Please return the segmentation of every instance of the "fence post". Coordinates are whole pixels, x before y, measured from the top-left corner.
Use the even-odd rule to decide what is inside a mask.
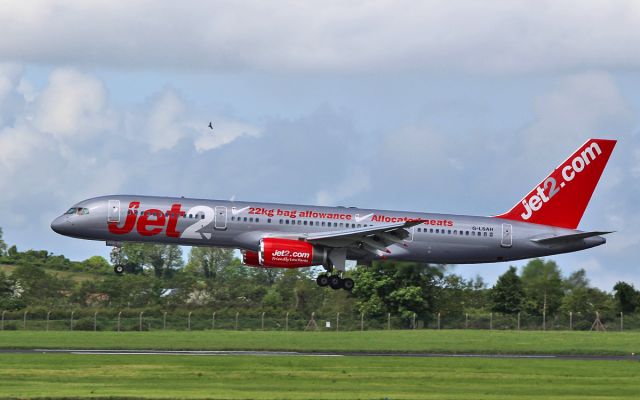
[[[388,312],[387,325],[388,330],[391,330],[391,314],[389,313]]]
[[[520,331],[521,327],[521,314],[522,313],[518,312],[517,317],[517,330]]]
[[[117,331],[120,332],[121,326],[121,316],[122,312],[121,310],[118,314],[117,321]]]
[[[192,312],[191,310],[188,314],[188,330],[191,331],[191,318]]]
[[[3,310],[1,316],[2,314],[1,319],[1,325],[0,330],[4,330],[4,323],[6,310]]]
[[[416,330],[416,313],[413,313],[412,322],[412,329]]]
[[[573,314],[571,311],[569,314],[570,319],[569,320],[569,330],[572,330],[573,328]]]
[[[465,315],[465,329],[468,329],[468,323],[469,315],[467,312]]]
[[[285,318],[285,331],[288,331],[288,326],[289,312],[287,312]]]
[[[261,317],[261,328],[263,332],[264,330],[264,320],[265,312],[262,312]]]
[[[26,324],[28,311],[25,310],[23,318],[23,329],[26,330]]]
[[[489,329],[492,330],[493,328],[493,313],[490,313],[490,325]]]
[[[73,319],[75,311],[73,311],[71,312],[70,325],[70,330],[73,331]]]
[[[239,312],[236,312],[235,323],[235,330],[238,330],[239,325],[238,322],[239,316]]]
[[[94,312],[94,332],[98,331],[97,330],[97,312],[98,311]]]
[[[620,312],[620,331],[623,332],[623,329],[624,325],[623,327],[624,321],[623,312]]]
[[[441,328],[441,314],[442,313],[438,312],[437,317],[437,329],[440,330]]]
[[[338,312],[336,316],[336,332],[339,332],[339,322],[340,312]]]
[[[144,311],[141,311],[139,315],[139,331],[142,332],[143,321],[143,317]]]
[[[361,313],[361,332],[364,331],[364,313]]]
[[[216,312],[213,312],[212,317],[212,330],[215,329],[215,318]]]
[[[546,331],[546,309],[543,309],[543,331]]]
[[[167,311],[163,312],[163,330],[166,330],[166,322],[167,312],[165,312]]]
[[[51,311],[48,311],[46,317],[46,331],[49,331],[49,323]]]

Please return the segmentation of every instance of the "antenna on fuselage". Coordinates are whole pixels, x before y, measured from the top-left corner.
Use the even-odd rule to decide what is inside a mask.
[[[230,199],[229,201],[234,202],[235,200],[236,195],[234,194],[233,194]]]

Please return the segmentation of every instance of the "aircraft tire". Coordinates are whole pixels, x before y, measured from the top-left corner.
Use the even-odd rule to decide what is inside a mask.
[[[346,291],[351,291],[355,285],[354,281],[350,278],[344,278],[343,281],[342,285],[343,289],[348,290]]]
[[[325,287],[329,285],[329,277],[326,275],[322,274],[318,276],[316,280],[317,285],[321,287]]]
[[[337,290],[342,288],[343,286],[343,281],[340,277],[336,275],[333,275],[329,277],[329,285],[332,289]]]
[[[124,272],[124,266],[120,265],[115,265],[114,268],[114,272],[119,275],[123,274]]]

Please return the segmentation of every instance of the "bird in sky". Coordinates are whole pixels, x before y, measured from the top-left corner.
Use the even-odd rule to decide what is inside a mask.
[[[212,122],[210,122],[208,126],[209,128],[213,130]]]

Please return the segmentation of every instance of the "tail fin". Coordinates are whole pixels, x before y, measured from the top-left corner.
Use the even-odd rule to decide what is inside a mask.
[[[495,217],[505,219],[576,229],[582,217],[590,199],[616,143],[616,140],[596,139],[590,139],[565,161],[509,211]]]

